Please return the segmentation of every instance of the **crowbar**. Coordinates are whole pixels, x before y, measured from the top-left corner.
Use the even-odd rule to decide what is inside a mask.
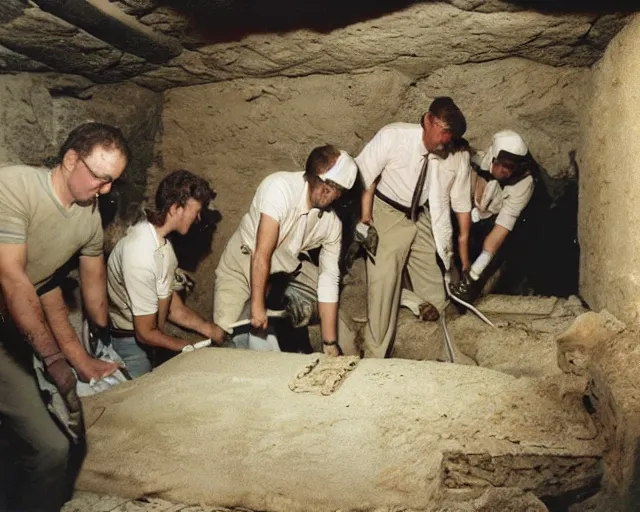
[[[440,316],[441,322],[443,328],[445,340],[445,346],[447,350],[449,358],[451,363],[455,363],[455,357],[452,342],[448,330],[445,319],[445,315],[444,310]]]
[[[288,314],[288,310],[267,310],[267,317],[272,318],[282,318]],[[243,326],[251,324],[251,320],[249,317],[248,319],[244,319],[237,321],[228,326],[232,329]]]
[[[452,294],[449,287],[449,283],[445,281],[446,291],[450,298],[456,302],[462,305],[473,312],[475,314],[483,321],[493,328],[497,327],[483,314],[476,308],[472,305],[466,302]]]

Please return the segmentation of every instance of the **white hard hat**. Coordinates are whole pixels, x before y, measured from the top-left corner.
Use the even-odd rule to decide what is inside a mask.
[[[354,159],[345,151],[340,150],[340,155],[335,164],[326,172],[318,175],[321,180],[325,181],[329,180],[346,189],[350,189],[354,185],[358,171],[357,165]]]
[[[497,157],[502,150],[518,156],[525,156],[528,152],[528,147],[520,135],[516,132],[512,130],[504,130],[499,132],[498,132],[493,136],[492,143],[489,149],[486,153],[481,163],[481,169],[489,170],[492,160]]]

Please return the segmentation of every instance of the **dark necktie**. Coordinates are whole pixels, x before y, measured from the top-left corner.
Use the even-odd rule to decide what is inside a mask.
[[[428,164],[428,154],[424,154],[424,162],[416,184],[412,198],[409,217],[413,222],[417,221],[420,211],[421,206],[420,202],[420,198],[423,190],[427,172]]]

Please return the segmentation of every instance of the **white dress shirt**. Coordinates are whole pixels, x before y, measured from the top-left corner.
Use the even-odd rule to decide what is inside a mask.
[[[474,222],[490,217],[497,214],[495,223],[511,231],[520,215],[532,197],[535,185],[532,177],[528,176],[512,185],[508,185],[501,187],[497,180],[492,180],[487,183],[480,199],[475,196],[475,186],[476,180],[473,180],[473,187],[472,192],[474,199],[474,206],[472,214],[472,218]],[[474,157],[474,161],[480,162],[484,153],[480,152]],[[484,169],[486,172],[490,169]],[[479,177],[476,179],[484,179]]]
[[[409,208],[427,150],[422,140],[423,129],[419,124],[393,123],[382,128],[365,147],[356,159],[367,188],[380,176],[377,190],[385,196]],[[471,200],[468,192],[470,187],[470,176],[469,153],[465,150],[450,155],[445,160],[432,153],[427,154],[429,161],[426,180],[421,195],[421,205],[429,201],[429,212],[431,216],[436,246],[440,256],[448,269],[452,255],[452,229],[450,217],[450,208],[459,213],[471,212]]]

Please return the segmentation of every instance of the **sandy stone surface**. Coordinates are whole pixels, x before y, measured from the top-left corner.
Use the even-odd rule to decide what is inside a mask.
[[[588,101],[585,105],[582,133],[578,154],[580,169],[579,238],[581,246],[580,287],[583,296],[594,310],[605,308],[625,323],[636,324],[640,319],[640,249],[636,228],[640,219],[637,207],[637,195],[640,188],[640,164],[635,146],[617,142],[636,140],[640,135],[640,126],[637,121],[640,114],[640,105],[637,100],[640,89],[637,78],[640,68],[640,60],[637,56],[640,45],[640,17],[636,17],[612,42],[602,59],[594,69]]]
[[[485,485],[528,488],[538,495],[557,494],[586,484],[597,476],[602,447],[578,398],[562,395],[556,382],[509,375],[480,367],[402,360],[362,360],[335,392],[328,396],[292,393],[287,385],[312,356],[209,349],[176,357],[151,374],[84,401],[90,451],[77,485],[79,489],[131,497],[152,496],[177,502],[246,507],[261,510],[331,510],[399,506],[419,509],[446,493],[467,494],[470,500]]]

